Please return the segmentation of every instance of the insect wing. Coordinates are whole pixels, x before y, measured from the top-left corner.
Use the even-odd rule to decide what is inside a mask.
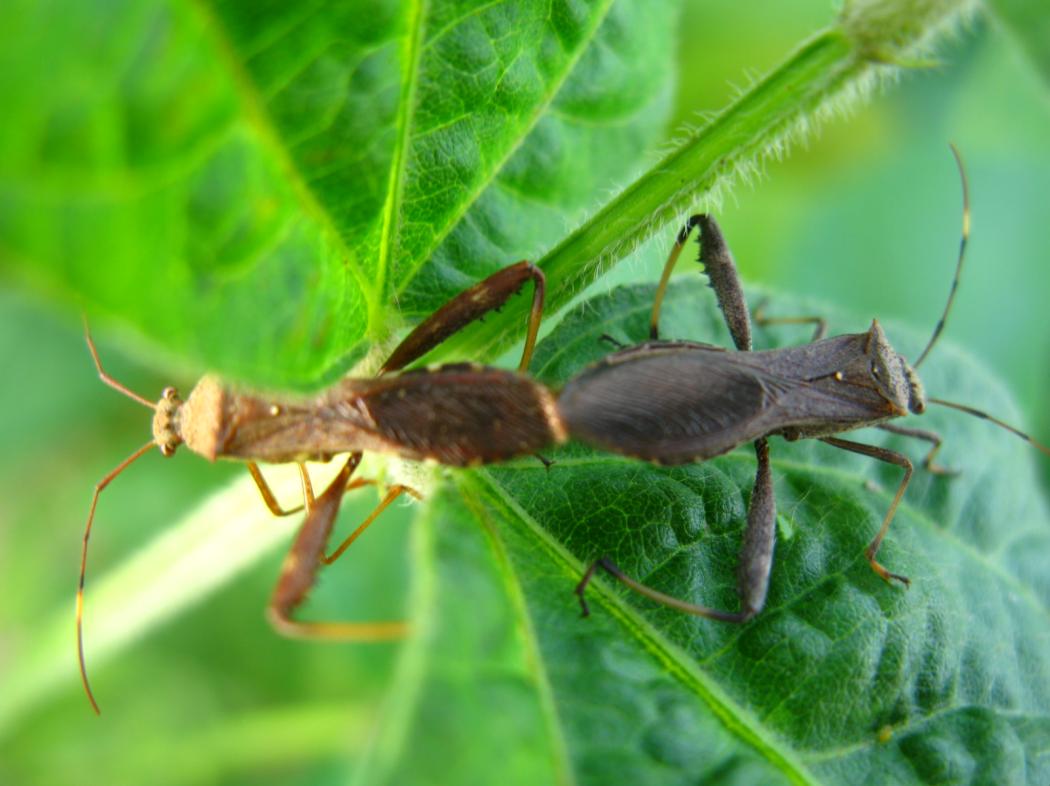
[[[612,451],[665,464],[677,464],[710,458],[767,433],[771,419],[771,409],[779,392],[786,390],[792,383],[735,360],[735,353],[691,348],[636,354],[628,359],[614,356],[569,382],[559,398],[559,410],[571,436]]]
[[[552,397],[546,389],[527,377],[501,370],[467,365],[453,365],[434,370],[421,370],[375,380],[367,392],[360,395],[379,435],[397,446],[401,455],[438,461],[443,464],[460,466],[496,462],[537,451],[559,440],[560,424],[556,421]]]

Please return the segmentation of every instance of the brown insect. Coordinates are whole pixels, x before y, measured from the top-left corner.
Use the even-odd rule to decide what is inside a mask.
[[[95,487],[84,533],[76,609],[78,655],[82,684],[96,713],[100,712],[88,681],[83,644],[83,599],[88,545],[99,495],[118,474],[156,445],[164,456],[172,456],[181,445],[211,461],[225,459],[244,461],[266,506],[277,517],[306,510],[306,515],[286,559],[268,607],[268,618],[279,632],[291,636],[370,640],[398,638],[406,632],[405,622],[303,622],[292,617],[313,585],[320,566],[333,563],[395,498],[413,490],[395,484],[365,521],[329,555],[325,551],[344,493],[372,481],[352,478],[365,450],[454,466],[478,465],[528,454],[567,439],[551,391],[524,375],[534,348],[544,302],[545,282],[542,270],[524,261],[501,270],[451,300],[413,330],[392,353],[375,379],[348,378],[311,397],[278,397],[236,392],[211,375],[201,379],[184,401],[170,386],[154,404],[107,375],[85,325],[87,342],[101,381],[154,411],[151,440],[109,472]],[[471,364],[456,364],[397,373],[463,327],[502,305],[531,279],[535,293],[518,373]],[[298,464],[305,503],[289,509],[281,508],[256,462]],[[345,452],[351,454],[327,488],[315,498],[304,461],[325,461]]]

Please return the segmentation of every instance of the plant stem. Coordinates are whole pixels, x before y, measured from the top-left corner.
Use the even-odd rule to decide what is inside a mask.
[[[736,175],[756,169],[765,157],[780,153],[793,136],[801,136],[834,111],[861,98],[881,75],[889,76],[919,55],[939,33],[953,25],[970,7],[969,0],[912,2],[853,2],[843,10],[839,26],[820,32],[800,46],[787,60],[739,96],[733,103],[608,203],[539,261],[549,280],[547,312],[551,314],[605,270],[631,253],[668,223],[679,220]],[[468,358],[481,360],[495,356],[520,339],[528,305],[525,298],[519,298],[486,321],[486,328],[455,336],[435,351],[433,359]]]

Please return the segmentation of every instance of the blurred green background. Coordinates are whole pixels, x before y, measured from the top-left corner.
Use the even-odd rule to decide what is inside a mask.
[[[66,671],[42,681],[47,688],[20,705],[9,696],[0,716],[0,782],[7,784],[145,783],[340,783],[348,781],[382,707],[396,657],[396,646],[312,645],[275,636],[261,615],[282,557],[276,552],[200,605],[128,647],[93,673],[106,716],[93,718],[76,679],[71,622],[81,532],[92,485],[149,435],[146,412],[97,382],[75,313],[8,286],[0,294],[0,342],[7,381],[0,389],[0,587],[0,673],[18,675],[40,645],[40,632],[69,622]],[[1050,439],[1050,412],[1043,402],[1050,379],[1050,326],[1045,301],[1050,284],[1045,235],[1050,222],[1050,105],[1047,87],[1010,37],[994,23],[980,21],[943,48],[941,66],[907,73],[849,116],[835,119],[783,161],[769,163],[762,177],[734,189],[720,209],[723,226],[747,280],[838,304],[858,315],[857,330],[875,315],[933,328],[950,284],[960,226],[959,184],[947,143],[954,140],[964,155],[971,182],[973,222],[971,253],[946,339],[968,347],[1015,390],[1027,427]],[[715,3],[687,2],[679,29],[680,68],[676,117],[667,135],[724,105],[739,87],[781,60],[799,42],[834,18],[826,1]],[[169,462],[151,454],[103,496],[91,559],[96,577],[157,535],[167,522],[242,471],[184,454]],[[360,543],[350,561],[329,573],[310,605],[318,617],[345,617],[352,597],[355,618],[395,614],[403,601],[409,508],[401,507]],[[174,381],[133,343],[103,334],[99,347],[111,374],[149,395]],[[652,278],[659,253],[642,253],[601,282]],[[371,491],[351,498],[344,520],[360,518],[375,501]]]

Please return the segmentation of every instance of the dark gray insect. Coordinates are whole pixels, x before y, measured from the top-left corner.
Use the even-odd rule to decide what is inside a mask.
[[[923,462],[930,472],[945,473],[933,460],[942,442],[937,434],[887,422],[910,413],[923,414],[929,402],[956,408],[1003,426],[1050,455],[1050,451],[1020,431],[978,410],[927,396],[915,369],[926,358],[942,331],[956,291],[969,232],[967,184],[961,161],[953,146],[963,183],[963,231],[955,276],[945,310],[921,356],[913,366],[892,348],[877,320],[865,332],[824,339],[825,322],[817,316],[760,321],[816,324],[813,342],[804,346],[752,352],[751,324],[735,264],[715,220],[707,215],[693,216],[679,234],[658,287],[651,319],[652,341],[614,353],[570,381],[559,395],[559,410],[571,436],[607,450],[668,465],[707,460],[754,441],[757,467],[738,572],[739,611],[730,612],[697,605],[663,594],[628,577],[607,556],[595,561],[576,589],[585,616],[588,610],[583,591],[599,567],[632,589],[656,601],[691,614],[731,622],[745,622],[764,608],[775,541],[775,504],[769,462],[768,437],[779,436],[790,441],[809,438],[902,467],[904,474],[879,530],[864,552],[873,570],[885,580],[909,585],[909,578],[886,570],[875,558],[913,473],[912,461],[898,452],[839,438],[840,433],[871,426],[933,443]],[[658,340],[659,311],[670,273],[693,227],[700,229],[700,256],[738,352],[696,342]]]

